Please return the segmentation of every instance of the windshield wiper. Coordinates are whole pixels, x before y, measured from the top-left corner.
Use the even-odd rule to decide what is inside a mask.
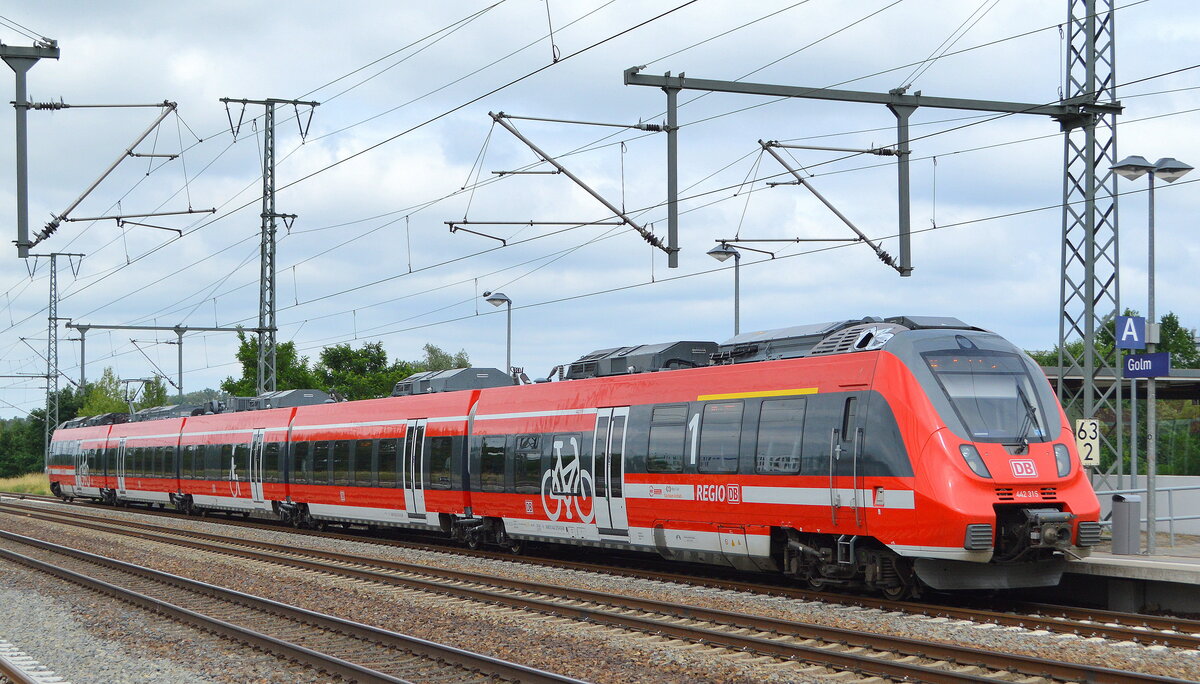
[[[1016,384],[1016,392],[1025,410],[1025,415],[1019,431],[1022,448],[1022,452],[1028,452],[1029,444],[1029,440],[1028,435],[1031,428],[1042,434],[1041,427],[1038,421],[1036,409],[1020,384]]]

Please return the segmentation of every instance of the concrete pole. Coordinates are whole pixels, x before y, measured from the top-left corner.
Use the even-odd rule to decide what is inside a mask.
[[[734,266],[734,336],[740,335],[740,253],[735,252],[734,257],[735,261]]]
[[[178,355],[178,371],[177,380],[179,395],[179,403],[182,404],[184,396],[183,381],[183,336],[184,332],[181,328],[176,328],[177,340],[178,347],[177,351]]]
[[[11,59],[5,59],[15,73],[16,81],[16,99],[14,103],[16,119],[16,144],[17,224],[17,245],[19,258],[27,258],[29,253],[28,176],[27,116],[29,107],[26,90],[27,86],[27,72],[37,61],[33,59]]]
[[[44,39],[32,47],[20,47],[0,44],[0,56],[14,72],[16,79],[15,98],[13,102],[16,115],[16,143],[15,148],[17,184],[17,239],[18,257],[28,258],[30,245],[28,225],[28,190],[27,115],[30,104],[27,97],[27,73],[38,60],[44,58],[59,59],[59,50],[55,41]]]
[[[679,92],[679,88],[664,88],[667,97],[667,170],[668,220],[668,268],[678,268],[678,223],[679,219],[678,208],[678,148],[677,97]]]
[[[89,326],[77,326],[80,336],[80,387],[81,391],[86,391],[86,333]]]
[[[1154,555],[1156,551],[1157,514],[1156,497],[1157,446],[1156,413],[1156,379],[1150,376],[1147,380],[1147,441],[1146,445],[1147,501],[1147,555]],[[1147,335],[1147,353],[1155,353],[1158,337],[1158,327],[1155,315],[1155,282],[1154,197],[1155,175],[1152,170],[1148,175],[1149,181],[1148,234],[1148,320],[1156,332]]]

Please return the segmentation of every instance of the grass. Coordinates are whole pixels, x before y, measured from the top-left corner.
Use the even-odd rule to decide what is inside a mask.
[[[50,495],[48,476],[40,472],[35,472],[16,477],[0,478],[0,491],[5,492]]]

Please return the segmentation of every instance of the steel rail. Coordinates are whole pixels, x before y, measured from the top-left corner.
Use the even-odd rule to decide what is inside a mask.
[[[440,664],[448,664],[469,672],[486,672],[506,680],[536,684],[583,684],[578,680],[480,654],[286,604],[260,597],[13,533],[0,530],[0,538],[6,539],[152,580],[191,592],[279,616],[324,630],[346,635],[411,653]],[[252,630],[247,629],[122,587],[1,548],[0,556],[97,590],[152,611],[166,614],[181,621],[197,624],[220,635],[291,658],[351,681],[389,682],[404,684],[406,680]]]
[[[1126,640],[1147,645],[1159,644],[1174,647],[1200,649],[1200,620],[1023,602],[1011,604],[1008,609],[974,608],[821,592],[789,586],[681,573],[675,570],[679,564],[671,563],[671,570],[657,570],[529,556],[514,556],[507,553],[466,549],[455,545],[382,539],[338,532],[289,529],[289,532],[322,538],[342,539],[377,545],[488,558],[563,569],[572,569],[683,584],[816,601],[925,616],[946,618],[1101,638]],[[213,523],[267,530],[280,531],[279,525],[239,520],[209,520]],[[152,511],[150,515],[189,518],[184,514],[167,511]],[[113,509],[97,504],[81,504],[86,507],[106,511]],[[42,500],[60,502],[57,498],[49,497]],[[653,565],[648,561],[638,565]]]
[[[36,678],[0,653],[0,681],[6,681],[15,684],[42,684],[43,680]]]
[[[63,516],[64,523],[260,561],[440,593],[448,593],[471,600],[503,604],[518,609],[548,612],[596,623],[606,623],[642,631],[664,633],[679,638],[752,651],[783,658],[798,659],[886,676],[914,676],[927,681],[960,681],[964,675],[956,671],[946,680],[947,671],[918,664],[919,672],[886,668],[891,664],[874,656],[846,655],[818,647],[799,647],[782,639],[814,639],[837,644],[1002,671],[1016,670],[1031,676],[1050,676],[1069,681],[1181,681],[1169,678],[1018,655],[1001,654],[982,649],[866,633],[859,631],[582,589],[575,589],[401,562],[266,542],[231,538],[217,534],[175,529],[129,521],[87,523]],[[400,576],[376,570],[347,567],[343,563],[435,577],[453,584]],[[548,596],[550,600],[497,594],[492,590],[461,586],[464,582],[539,596]],[[663,620],[698,620],[716,624],[718,629],[694,625],[676,626]],[[650,614],[652,618],[612,614],[609,609],[625,610],[632,608]],[[768,636],[732,635],[722,629],[730,627],[757,631]],[[578,605],[563,605],[560,601],[581,601],[601,606],[600,610]],[[872,670],[858,661],[863,659],[883,669]],[[979,681],[995,681],[984,674]],[[128,525],[141,530],[120,529]],[[268,554],[252,548],[268,549]],[[44,516],[59,521],[59,516]]]

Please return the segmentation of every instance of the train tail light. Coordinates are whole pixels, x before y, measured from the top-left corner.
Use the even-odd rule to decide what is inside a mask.
[[[961,454],[967,464],[974,473],[980,477],[985,478],[992,478],[992,477],[978,450],[974,445],[968,444],[962,444],[959,448]]]
[[[1054,452],[1057,469],[1057,473],[1060,478],[1067,477],[1071,471],[1071,461],[1069,451],[1065,444],[1055,444],[1053,448]]]

